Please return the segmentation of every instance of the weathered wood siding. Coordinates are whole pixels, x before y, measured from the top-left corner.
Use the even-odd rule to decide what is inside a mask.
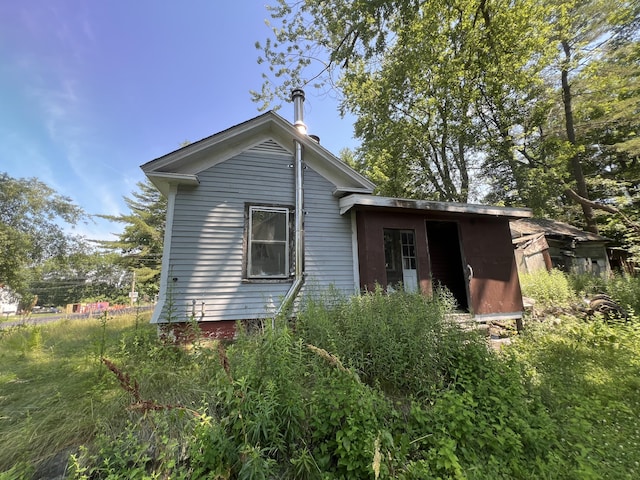
[[[176,196],[169,265],[167,296],[162,320],[182,321],[191,314],[194,299],[196,319],[204,321],[236,320],[268,317],[279,305],[282,298],[291,286],[291,282],[249,282],[243,279],[243,239],[245,227],[245,203],[293,206],[295,202],[293,161],[291,154],[273,142],[268,142],[199,173],[200,185],[195,188],[180,187]],[[350,219],[339,215],[338,200],[332,196],[333,185],[310,168],[304,170],[305,196],[305,264],[308,280],[302,292],[326,288],[331,284],[348,293],[354,293]]]
[[[384,228],[414,230],[416,237],[417,271],[420,288],[423,293],[430,294],[435,271],[434,264],[439,262],[442,269],[451,264],[451,256],[437,257],[429,249],[427,222],[434,221],[456,223],[460,234],[451,237],[452,247],[460,250],[462,264],[451,268],[451,272],[468,285],[468,291],[460,294],[468,295],[466,302],[474,316],[520,313],[523,309],[522,300],[507,218],[484,217],[470,214],[451,214],[436,212],[391,210],[381,211],[363,209],[357,212],[359,259],[361,288],[369,290],[376,288],[376,284],[387,286],[384,245]],[[469,283],[469,265],[474,273]]]

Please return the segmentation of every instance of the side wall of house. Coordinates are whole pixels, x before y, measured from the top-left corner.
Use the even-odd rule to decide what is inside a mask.
[[[169,264],[166,301],[159,321],[183,321],[193,315],[198,321],[229,321],[269,317],[277,308],[291,285],[292,281],[246,281],[243,277],[245,230],[245,205],[251,204],[295,206],[294,178],[291,154],[271,141],[247,151],[198,174],[200,185],[194,188],[180,187],[176,196]],[[333,283],[341,291],[354,293],[351,245],[351,227],[349,217],[340,217],[338,202],[332,195],[333,185],[310,168],[304,170],[305,198],[305,265],[307,280],[302,293],[323,290]]]
[[[578,274],[589,274],[604,277],[609,276],[611,269],[608,257],[605,243],[592,241],[580,242],[571,241],[571,239],[549,239],[550,252],[553,263],[553,267],[568,272]]]

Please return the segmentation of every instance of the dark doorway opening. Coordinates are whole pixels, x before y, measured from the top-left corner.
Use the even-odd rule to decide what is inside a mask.
[[[447,288],[457,301],[459,309],[467,311],[469,307],[465,274],[463,265],[460,241],[457,223],[448,221],[426,221],[426,228],[433,286],[439,285]]]

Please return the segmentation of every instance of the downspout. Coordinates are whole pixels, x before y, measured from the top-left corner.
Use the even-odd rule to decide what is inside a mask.
[[[275,318],[288,309],[295,300],[304,282],[304,211],[303,207],[304,200],[303,177],[303,144],[294,137],[294,165],[295,187],[295,266],[294,281],[276,312],[272,320],[272,326],[275,327]],[[303,106],[305,95],[303,89],[294,89],[290,95],[294,105],[294,127],[303,135],[307,133],[307,128],[303,120]]]

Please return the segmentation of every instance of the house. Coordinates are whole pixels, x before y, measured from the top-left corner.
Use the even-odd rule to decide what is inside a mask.
[[[390,198],[373,195],[375,185],[326,150],[315,137],[307,135],[302,117],[304,92],[293,91],[294,125],[271,111],[147,163],[140,168],[168,200],[168,206],[159,299],[151,322],[183,325],[187,321],[198,320],[201,331],[214,336],[233,336],[237,321],[269,318],[302,296],[311,295],[331,287],[349,296],[379,284],[388,289],[401,287],[430,294],[436,282],[450,289],[462,309],[470,312],[479,319],[520,318],[523,307],[509,231],[509,220],[531,216],[530,210]]]
[[[13,291],[8,287],[4,285],[0,285],[0,316],[4,315],[6,316],[13,315],[17,314],[18,310],[19,302],[19,296]]]
[[[554,268],[567,272],[582,274],[586,273],[604,277],[610,274],[611,270],[606,247],[612,242],[605,237],[589,232],[584,231],[572,225],[550,219],[534,218],[524,218],[512,221],[510,226],[517,264],[520,272],[525,273],[543,269],[550,270]]]

